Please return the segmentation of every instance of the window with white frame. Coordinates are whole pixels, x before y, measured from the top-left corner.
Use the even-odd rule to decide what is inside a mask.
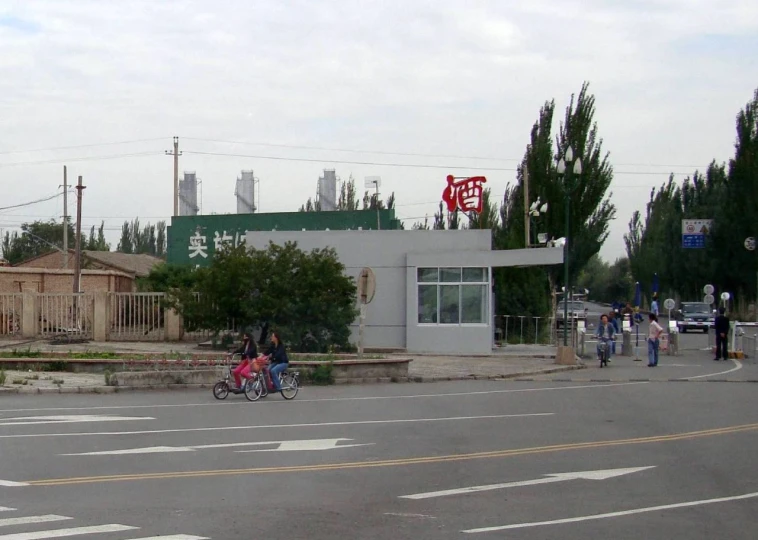
[[[442,268],[417,268],[418,324],[456,325],[465,324],[486,324],[488,320],[489,269],[485,267],[446,267]]]

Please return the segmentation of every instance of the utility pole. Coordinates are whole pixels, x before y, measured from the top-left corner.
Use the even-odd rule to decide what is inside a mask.
[[[523,171],[524,199],[525,229],[525,247],[528,248],[530,244],[530,219],[529,212],[530,214],[529,191],[529,176],[528,169],[525,164]]]
[[[67,200],[67,192],[68,188],[67,179],[67,167],[64,165],[63,174],[63,208],[64,212],[63,219],[63,268],[67,270],[69,261],[68,256],[68,223]]]
[[[178,157],[182,155],[179,149],[179,139],[176,135],[173,139],[173,151],[165,151],[165,154],[173,156],[174,160],[174,175],[173,180],[174,182],[173,213],[174,217],[179,215],[179,185],[178,162]]]
[[[80,291],[81,269],[81,222],[82,200],[82,191],[86,188],[82,184],[82,176],[78,176],[77,193],[77,210],[76,229],[75,266],[73,292],[78,294]]]

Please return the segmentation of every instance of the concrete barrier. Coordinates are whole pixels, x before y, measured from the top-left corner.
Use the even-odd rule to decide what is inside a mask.
[[[141,387],[180,384],[213,384],[224,376],[225,368],[220,366],[211,368],[154,370],[116,372],[110,376],[110,384],[116,386]],[[394,380],[408,379],[409,358],[392,358],[390,359],[352,360],[340,360],[331,362],[332,366],[332,376],[336,383],[361,380],[375,380],[379,379]],[[310,361],[291,361],[289,370],[296,370],[301,372],[301,380],[307,380],[307,374],[320,366],[324,366],[328,362]]]

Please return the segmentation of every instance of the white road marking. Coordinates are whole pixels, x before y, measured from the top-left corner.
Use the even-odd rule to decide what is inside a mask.
[[[0,527],[9,526],[13,526],[44,523],[61,521],[73,519],[69,517],[57,515],[41,515],[39,516],[35,516],[0,519]]]
[[[404,513],[385,513],[384,515],[388,516],[401,517],[407,517],[427,519],[438,519],[434,516],[422,514]]]
[[[366,444],[357,444],[337,446],[337,443],[344,441],[352,441],[352,439],[339,438],[334,439],[299,440],[291,441],[271,441],[236,443],[214,444],[182,447],[162,446],[91,452],[67,454],[60,454],[64,456],[96,456],[163,453],[194,452],[198,450],[273,445],[278,446],[269,450],[255,450],[259,451],[295,451],[335,449],[368,445]]]
[[[427,394],[381,396],[369,396],[311,399],[299,399],[291,401],[259,401],[256,406],[328,402],[415,399],[489,395],[534,392],[605,388],[623,386],[649,384],[648,382],[625,382],[621,383],[583,385],[539,388],[527,388],[499,390]],[[149,409],[156,408],[217,407],[249,406],[249,402],[241,401],[237,403],[216,403],[212,402],[179,404],[100,406],[37,408],[7,409],[0,409],[0,413],[91,410]]]
[[[50,538],[56,538],[90,534],[96,534],[118,532],[133,530],[138,530],[140,527],[136,527],[114,524],[109,525],[82,527],[22,533],[18,533],[5,535],[0,535],[0,540],[44,540]]]
[[[56,424],[79,423],[104,422],[145,420],[155,420],[151,417],[134,417],[103,415],[59,415],[57,416],[37,416],[10,418],[3,418],[4,422],[0,422],[0,426],[16,426],[33,425]]]
[[[740,361],[735,359],[731,359],[732,362],[734,362],[736,367],[732,368],[732,369],[716,373],[691,377],[684,378],[681,380],[688,380],[704,378],[731,373],[740,370],[743,366]]]
[[[470,534],[492,532],[505,530],[545,526],[612,518],[651,512],[705,505],[719,503],[749,499],[758,497],[758,492],[755,492],[742,495],[695,501],[649,507],[630,510],[583,516],[549,521],[533,522],[465,530],[460,532]]]
[[[210,540],[209,538],[205,537],[187,535],[179,534],[180,535],[157,536],[139,538],[134,540]]]
[[[69,437],[96,436],[129,435],[160,434],[165,433],[205,432],[218,431],[287,428],[321,427],[355,425],[368,425],[414,423],[431,422],[498,419],[530,417],[552,416],[556,413],[529,413],[525,414],[471,416],[434,418],[379,420],[310,423],[290,424],[229,426],[194,428],[185,428],[161,430],[128,431],[122,432],[88,432],[0,435],[0,439],[26,438]]]
[[[14,508],[4,507],[0,507],[0,512],[12,511],[16,511],[16,509]]]
[[[10,481],[4,480],[0,480],[0,486],[5,487],[20,487],[29,485],[27,483]]]
[[[654,468],[654,466],[647,467],[625,468],[590,471],[562,473],[544,475],[547,477],[532,480],[476,486],[416,494],[412,495],[400,496],[400,498],[411,499],[415,500],[433,498],[509,488],[553,483],[580,479],[589,480],[603,480]]]
[[[321,440],[311,440],[285,441],[280,444],[278,448],[268,449],[244,450],[237,451],[237,453],[263,452],[312,451],[317,451],[333,449],[338,449],[372,445],[375,443],[352,444],[336,446],[339,441],[349,441],[352,439],[323,439]]]

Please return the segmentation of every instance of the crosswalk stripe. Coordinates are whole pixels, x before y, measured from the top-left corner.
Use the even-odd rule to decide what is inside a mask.
[[[187,535],[180,534],[180,535],[159,536],[155,536],[133,539],[134,540],[210,540],[209,538],[197,536]]]
[[[139,527],[128,526],[116,524],[110,524],[108,525],[71,528],[23,533],[19,533],[4,535],[0,535],[0,540],[40,540],[89,534],[93,534],[119,532],[139,529]]]
[[[57,515],[42,515],[40,516],[35,516],[12,518],[8,518],[0,519],[0,527],[7,526],[13,526],[31,524],[35,524],[69,520],[73,518]]]

